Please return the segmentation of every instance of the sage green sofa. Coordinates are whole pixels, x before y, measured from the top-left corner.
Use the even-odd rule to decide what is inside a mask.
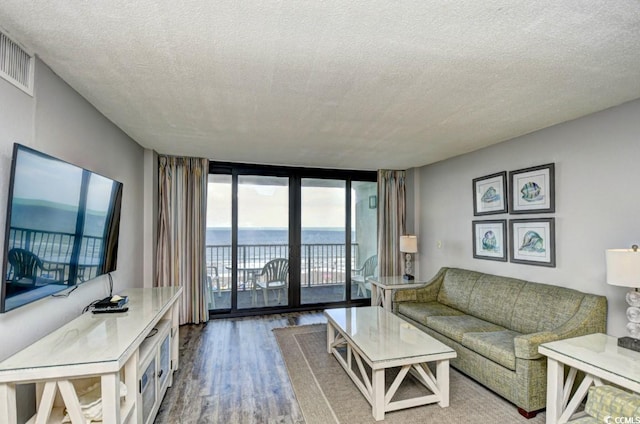
[[[566,288],[454,268],[442,268],[430,282],[415,289],[396,291],[393,298],[393,309],[396,314],[457,351],[457,358],[451,361],[451,365],[515,404],[522,415],[530,418],[546,405],[546,357],[538,353],[538,347],[541,343],[593,333],[606,333],[607,298]]]

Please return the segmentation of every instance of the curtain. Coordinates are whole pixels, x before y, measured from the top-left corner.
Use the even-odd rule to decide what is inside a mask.
[[[158,180],[159,190],[157,251],[156,257],[157,263],[155,287],[183,286],[182,305],[180,312],[180,324],[192,323],[197,324],[208,320],[206,292],[205,244],[208,167],[208,159],[159,156]]]
[[[379,170],[377,182],[378,202],[378,268],[379,276],[394,276],[401,275],[403,266],[402,255],[399,249],[399,236],[404,235],[406,215],[406,194],[405,185],[406,171]]]

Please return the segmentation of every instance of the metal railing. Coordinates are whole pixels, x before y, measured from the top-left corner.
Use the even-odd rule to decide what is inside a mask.
[[[68,280],[69,268],[74,242],[75,234],[66,232],[42,231],[16,227],[10,227],[9,235],[8,251],[14,248],[20,248],[30,251],[41,260],[45,268],[39,272],[46,274],[49,268],[57,270],[55,279],[64,281]],[[78,263],[83,265],[80,277],[84,281],[95,277],[103,252],[103,237],[83,236],[81,242]],[[13,267],[9,266],[6,278],[13,279]]]
[[[301,286],[306,287],[344,284],[346,277],[346,244],[301,244]],[[252,244],[250,245],[238,245],[238,288],[240,291],[250,288],[244,283],[256,275],[268,261],[278,258],[289,258],[289,244]],[[230,290],[232,275],[232,245],[206,245],[206,252],[207,274],[221,290]],[[359,262],[357,244],[351,244],[351,266],[352,270]]]

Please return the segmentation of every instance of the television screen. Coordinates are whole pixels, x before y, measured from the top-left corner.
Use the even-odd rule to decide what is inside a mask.
[[[14,148],[8,201],[4,251],[3,280],[0,303],[0,312],[5,312],[39,299],[59,292],[113,270],[116,266],[122,187],[121,183],[16,143]]]

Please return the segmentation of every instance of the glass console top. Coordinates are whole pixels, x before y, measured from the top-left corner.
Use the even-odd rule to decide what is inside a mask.
[[[638,383],[640,383],[640,352],[636,352],[628,349],[617,346],[617,338],[600,333],[566,339],[542,344],[541,347],[553,351],[548,355],[563,362],[560,358],[556,358],[556,354],[568,357]]]
[[[129,296],[128,311],[123,313],[99,314],[85,313],[61,327],[0,363],[0,373],[25,369],[67,366],[103,362],[117,362],[125,355],[151,322],[179,295],[180,287],[161,287],[163,288],[127,289],[120,294]]]

